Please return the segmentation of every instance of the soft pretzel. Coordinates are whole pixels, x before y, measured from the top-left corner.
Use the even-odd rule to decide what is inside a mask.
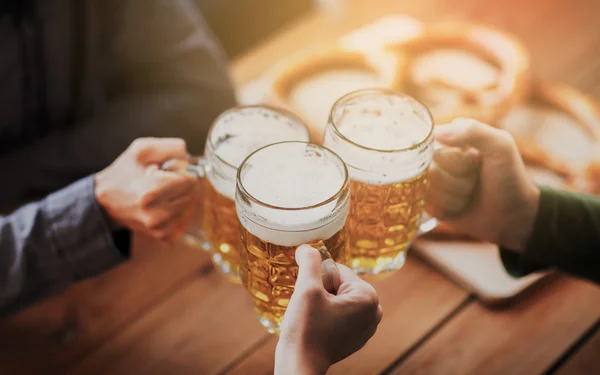
[[[528,94],[530,86],[530,68],[528,54],[519,41],[511,35],[483,26],[459,24],[438,24],[422,28],[421,32],[400,42],[388,44],[387,49],[408,56],[408,75],[405,80],[402,89],[428,104],[431,108],[437,124],[448,122],[457,117],[471,117],[487,123],[493,123],[511,108],[522,101]],[[446,77],[424,77],[418,74],[419,55],[444,51],[465,51],[472,55],[479,57],[482,61],[495,67],[498,72],[495,82],[489,82],[479,87],[471,83],[461,84],[450,75]],[[440,108],[449,107],[442,113],[436,110],[436,106]]]
[[[537,90],[548,103],[552,104],[577,120],[581,126],[598,144],[595,154],[592,159],[582,171],[578,171],[568,180],[566,188],[595,195],[600,195],[600,106],[594,99],[574,88],[565,84],[558,84],[542,83],[538,85]]]
[[[322,143],[324,129],[327,124],[328,116],[315,121],[314,114],[304,113],[293,101],[291,95],[294,89],[304,81],[318,74],[328,72],[345,69],[356,70],[374,74],[377,80],[378,87],[391,88],[399,86],[402,77],[403,61],[398,54],[390,53],[382,50],[368,52],[344,49],[338,45],[326,48],[321,47],[310,50],[281,64],[277,68],[272,70],[270,74],[271,87],[270,100],[273,104],[285,107],[293,111],[305,120],[311,131],[311,140],[316,143]],[[338,98],[347,92],[340,93],[337,97],[327,98],[319,98],[319,88],[314,88],[314,100],[319,104],[328,108],[327,112]],[[375,88],[370,86],[368,87],[357,87],[354,89],[365,88]]]
[[[564,84],[544,82],[536,82],[533,87],[532,94],[525,106],[548,106],[572,118],[591,140],[600,147],[600,110],[594,100],[572,87]],[[584,167],[580,168],[573,166],[539,146],[534,141],[512,131],[522,157],[525,163],[543,168],[561,177],[564,181],[564,189],[600,193],[600,156],[591,158]],[[498,127],[507,127],[504,118],[498,122]],[[569,147],[568,140],[565,140],[565,147]]]

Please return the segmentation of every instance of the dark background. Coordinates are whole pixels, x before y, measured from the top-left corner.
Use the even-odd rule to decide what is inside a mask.
[[[223,45],[230,59],[237,57],[249,48],[278,31],[281,27],[305,14],[313,7],[314,0],[197,0],[199,7],[213,30]]]

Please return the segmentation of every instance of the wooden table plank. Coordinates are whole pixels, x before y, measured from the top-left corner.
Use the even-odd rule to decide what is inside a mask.
[[[600,348],[600,330],[597,329],[595,334],[585,342],[583,346],[565,363],[557,371],[552,374],[556,375],[570,375],[593,374],[600,374],[600,362],[599,358]]]
[[[65,373],[66,369],[134,319],[148,308],[162,299],[176,288],[212,267],[208,256],[198,251],[180,247],[162,248],[144,238],[135,238],[132,260],[98,278],[84,282],[13,317],[0,322],[0,373],[14,374]]]
[[[245,289],[226,280],[212,268],[212,271],[192,281],[146,314],[132,323],[71,371],[70,375],[121,374],[211,374],[218,373],[234,360],[265,338],[268,334],[259,324],[255,316],[252,302]]]
[[[437,327],[445,318],[461,307],[468,298],[468,294],[450,282],[430,267],[417,258],[410,257],[405,268],[388,278],[372,282],[378,292],[384,311],[384,316],[376,334],[363,349],[354,355],[332,367],[329,374],[372,374],[379,373],[387,367],[402,353],[408,350],[426,334]],[[236,365],[228,374],[267,374],[273,372],[273,361],[276,339],[272,338],[243,361]]]
[[[600,316],[600,288],[581,281],[565,277],[560,277],[547,287],[540,290],[511,309],[499,311],[488,310],[477,303],[468,306],[464,311],[449,322],[433,337],[395,369],[391,374],[425,374],[429,375],[444,374],[484,374],[488,375],[501,374],[539,374],[551,366]]]

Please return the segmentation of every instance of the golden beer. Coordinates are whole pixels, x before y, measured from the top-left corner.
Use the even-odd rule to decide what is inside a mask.
[[[427,183],[426,172],[418,176],[403,182],[381,185],[371,185],[357,181],[351,181],[351,211],[347,226],[349,231],[349,265],[355,269],[375,270],[383,266],[394,264],[397,260],[404,261],[409,246],[419,231],[423,211],[424,197]]]
[[[435,219],[424,220],[424,198],[427,186],[427,171],[433,157],[432,118],[428,111],[421,103],[406,95],[386,90],[361,90],[342,97],[334,106],[325,133],[324,145],[340,155],[347,164],[351,180],[351,212],[348,220],[349,252],[349,266],[361,275],[379,275],[398,270],[404,265],[408,248],[428,224],[434,223]]]
[[[241,226],[241,237],[243,249],[244,265],[242,281],[254,299],[255,309],[263,325],[269,326],[274,323],[277,327],[281,322],[294,289],[295,282],[298,274],[298,267],[295,261],[295,251],[298,246],[282,246],[264,241]],[[308,244],[316,248],[325,247],[336,262],[346,264],[346,255],[347,239],[346,230],[343,228],[326,240],[308,241]]]
[[[216,119],[209,131],[204,156],[187,166],[186,170],[204,178],[203,184],[202,213],[195,216],[199,222],[186,234],[186,242],[209,250],[214,264],[228,279],[239,283],[239,264],[240,260],[239,237],[239,228],[235,205],[235,193],[237,169],[246,157],[254,151],[266,145],[283,141],[309,141],[309,132],[304,123],[294,115],[286,111],[266,106],[242,106],[227,110]]]
[[[259,321],[270,333],[278,333],[280,324],[293,292],[298,273],[298,267],[295,261],[295,249],[302,244],[309,244],[316,248],[324,250],[335,262],[346,263],[348,239],[345,224],[349,212],[350,188],[347,170],[343,162],[336,154],[322,147],[303,142],[283,142],[262,148],[249,156],[239,170],[236,194],[236,210],[239,218],[242,248],[240,273],[243,283],[253,298]]]
[[[215,263],[219,265],[224,275],[234,282],[239,282],[239,277],[238,279],[240,258],[238,249],[239,241],[239,227],[238,220],[235,208],[235,202],[231,199],[217,192],[207,179],[204,182],[203,209],[202,227],[204,231],[205,236],[211,244],[213,251],[213,259]]]

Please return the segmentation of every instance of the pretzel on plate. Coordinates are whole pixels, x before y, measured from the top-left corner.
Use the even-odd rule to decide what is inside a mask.
[[[296,56],[288,59],[272,69],[268,76],[271,84],[270,100],[273,104],[285,107],[293,111],[305,120],[311,132],[311,140],[316,143],[321,143],[327,120],[323,123],[316,123],[307,119],[307,115],[299,111],[290,100],[290,95],[295,86],[304,80],[322,72],[333,71],[340,69],[362,70],[375,74],[383,88],[393,88],[399,86],[404,66],[404,62],[400,55],[384,51],[362,51],[345,49],[337,44],[333,46],[322,46],[307,50]]]
[[[600,146],[600,107],[593,99],[576,89],[565,84],[545,82],[536,82],[533,86],[532,94],[529,99],[530,103],[547,105],[560,111],[573,118],[584,131]],[[524,137],[513,134],[524,163],[544,168],[561,177],[565,182],[564,188],[571,190],[600,194],[600,157],[596,161],[592,161],[585,167],[584,171],[576,170],[564,161],[544,150],[533,141]],[[593,188],[594,182],[597,186]]]
[[[424,27],[421,32],[400,42],[388,45],[387,49],[409,56],[408,67],[410,74],[402,88],[423,101],[427,92],[434,88],[439,91],[439,97],[430,97],[429,101],[434,103],[432,109],[437,123],[449,122],[457,117],[471,117],[487,123],[493,123],[511,108],[526,99],[530,88],[530,66],[528,54],[520,42],[511,35],[484,26],[460,24],[439,24]],[[481,87],[468,87],[442,77],[426,80],[415,76],[414,61],[425,53],[437,51],[465,51],[494,66],[498,71],[497,81]],[[454,108],[436,116],[435,105],[445,105],[445,103],[452,104]],[[445,95],[444,90],[449,91]]]

